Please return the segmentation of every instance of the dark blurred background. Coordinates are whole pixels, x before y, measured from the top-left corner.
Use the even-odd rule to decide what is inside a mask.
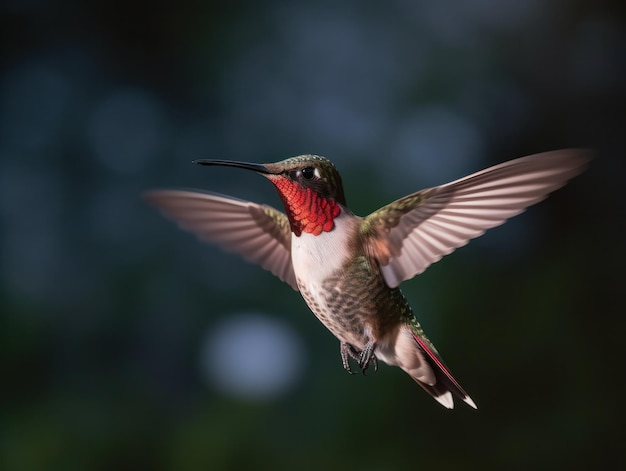
[[[626,34],[623,2],[579,0],[344,1],[182,2],[7,0],[1,3],[0,122],[0,468],[9,470],[162,469],[341,469],[379,470],[428,469],[577,469],[624,465],[624,271],[623,156],[626,126]],[[312,315],[298,294],[269,273],[185,235],[140,200],[142,190],[161,187],[202,188],[280,206],[272,185],[250,172],[193,166],[191,159],[211,157],[266,162],[308,152],[331,157],[342,173],[350,207],[362,216],[396,198],[515,157],[565,147],[589,147],[598,153],[589,170],[544,202],[443,260],[403,287],[420,320],[457,377],[479,406],[478,412],[460,404],[450,412],[431,399],[400,370],[382,366],[376,374],[348,376],[341,368],[338,343]]]

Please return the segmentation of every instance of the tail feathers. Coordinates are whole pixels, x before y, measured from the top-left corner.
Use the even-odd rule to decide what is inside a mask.
[[[415,339],[424,355],[426,361],[432,369],[435,375],[436,382],[432,385],[430,385],[413,378],[420,386],[436,400],[446,408],[451,409],[454,407],[453,395],[463,401],[471,407],[477,409],[476,405],[469,395],[462,388],[449,371],[438,354],[432,349],[430,345],[417,335],[412,333],[413,338]]]

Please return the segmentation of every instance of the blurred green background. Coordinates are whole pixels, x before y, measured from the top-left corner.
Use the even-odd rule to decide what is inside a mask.
[[[12,470],[159,469],[167,470],[316,469],[400,470],[409,469],[576,469],[624,466],[624,244],[626,212],[622,195],[626,122],[626,35],[624,2],[580,0],[344,1],[183,2],[7,0],[0,5],[2,49],[0,64],[0,469]],[[348,376],[341,368],[338,344],[308,310],[299,295],[269,273],[201,243],[163,219],[139,199],[143,190],[161,187],[203,188],[278,206],[280,202],[270,184],[252,173],[192,166],[191,159],[211,157],[264,162],[315,152],[331,158],[342,172],[349,205],[361,216],[400,196],[515,157],[565,147],[589,147],[598,152],[589,170],[544,202],[451,255],[403,287],[418,316],[461,384],[479,405],[477,412],[460,403],[452,412],[441,407],[399,370],[382,365],[377,374]]]

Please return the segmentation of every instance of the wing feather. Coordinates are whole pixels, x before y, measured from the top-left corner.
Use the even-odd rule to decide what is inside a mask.
[[[143,196],[148,202],[157,208],[167,217],[173,220],[182,228],[193,233],[200,239],[216,244],[224,250],[239,253],[246,260],[258,264],[291,285],[294,289],[298,289],[290,255],[291,241],[291,233],[287,216],[274,208],[213,193],[181,190],[158,190],[148,192]]]
[[[395,201],[368,216],[363,223],[363,232],[369,254],[378,260],[387,284],[391,287],[396,287],[403,281],[423,272],[428,266],[492,228],[502,224],[508,219],[522,212],[529,206],[546,198],[549,193],[565,185],[567,181],[582,172],[590,158],[590,153],[582,150],[564,150],[532,155],[517,159],[489,168],[447,184],[417,192]]]

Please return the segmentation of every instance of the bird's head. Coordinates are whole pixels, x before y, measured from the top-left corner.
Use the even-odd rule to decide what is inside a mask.
[[[268,178],[276,187],[290,222],[292,231],[299,237],[302,232],[311,233],[315,235],[332,230],[334,226],[334,220],[346,205],[341,178],[334,165],[326,158],[315,155],[302,155],[273,163],[262,164],[222,160],[196,160],[195,163],[202,165],[213,165],[237,167],[254,171]]]

